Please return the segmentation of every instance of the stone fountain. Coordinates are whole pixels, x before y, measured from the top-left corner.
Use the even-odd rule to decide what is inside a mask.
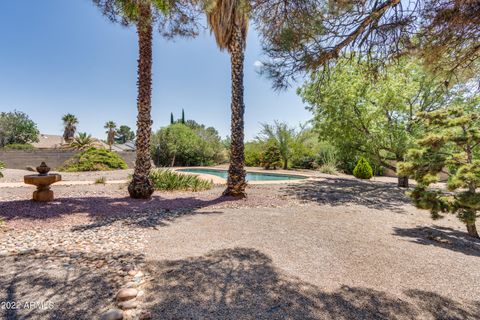
[[[43,161],[36,169],[38,174],[24,176],[24,183],[37,186],[37,190],[33,192],[33,201],[39,201],[46,202],[54,200],[54,194],[52,190],[50,190],[50,185],[56,182],[61,181],[61,175],[57,174],[49,174],[50,168]]]

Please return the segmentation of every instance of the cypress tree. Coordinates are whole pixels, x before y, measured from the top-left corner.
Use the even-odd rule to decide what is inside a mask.
[[[174,117],[172,112],[171,111],[170,124],[174,124]]]
[[[478,157],[480,149],[480,96],[466,99],[458,99],[448,108],[431,112],[418,114],[424,124],[426,135],[416,142],[420,148],[408,150],[406,162],[399,163],[399,170],[403,173],[412,177],[417,181],[417,187],[409,194],[417,207],[430,210],[433,219],[441,218],[443,213],[455,213],[461,221],[466,224],[468,234],[474,237],[479,238],[475,223],[477,214],[480,209],[480,194],[475,191],[480,185],[480,161]],[[447,186],[449,190],[432,189],[431,184],[438,182],[440,173],[446,173],[448,177]]]
[[[185,124],[185,115],[183,107],[182,110],[182,114],[181,123],[184,124]]]
[[[362,179],[371,179],[373,176],[373,172],[372,168],[369,163],[364,157],[360,157],[360,158],[356,166],[353,171],[353,175],[357,178]]]

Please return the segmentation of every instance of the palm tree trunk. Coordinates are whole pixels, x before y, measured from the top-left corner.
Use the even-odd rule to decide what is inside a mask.
[[[150,113],[151,109],[152,65],[152,22],[151,9],[149,3],[140,2],[139,7],[139,19],[137,23],[137,29],[139,48],[138,71],[138,80],[137,84],[138,88],[137,105],[138,110],[137,121],[136,160],[133,177],[128,187],[130,197],[134,198],[149,199],[154,191],[153,185],[149,177],[151,165],[150,147],[151,129],[151,117]]]
[[[244,99],[243,72],[245,43],[244,42],[241,28],[236,25],[233,34],[233,39],[229,48],[230,56],[231,54],[232,82],[231,120],[231,139],[230,164],[228,174],[227,188],[224,192],[225,196],[246,197],[245,191],[246,185],[244,163]]]

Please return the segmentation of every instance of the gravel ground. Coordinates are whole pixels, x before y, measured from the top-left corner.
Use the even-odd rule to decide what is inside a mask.
[[[133,173],[133,169],[128,169],[126,170],[114,170],[110,171],[88,172],[60,172],[52,171],[49,173],[61,173],[63,181],[94,181],[98,178],[104,177],[108,180],[126,180],[129,175]],[[23,182],[23,176],[37,173],[25,170],[13,169],[3,169],[4,178],[0,178],[0,183],[13,182]]]
[[[336,178],[274,188],[275,192],[299,201],[303,206],[271,208],[214,210],[207,208],[199,210],[199,214],[177,219],[158,231],[150,231],[150,244],[147,248],[147,269],[155,279],[151,284],[148,307],[158,319],[463,319],[478,319],[480,315],[480,242],[469,239],[465,232],[465,227],[452,216],[434,223],[426,212],[413,208],[403,194],[403,190],[381,183],[372,183]]]
[[[92,319],[114,305],[113,294],[129,279],[128,270],[140,269],[149,275],[142,308],[151,312],[153,319],[401,319],[477,319],[480,312],[480,259],[480,243],[467,238],[462,224],[453,216],[433,222],[427,213],[413,208],[400,189],[383,181],[363,182],[343,177],[323,177],[300,184],[251,186],[246,201],[220,197],[221,187],[198,193],[156,193],[151,201],[129,200],[125,185],[54,186],[56,201],[45,204],[30,202],[31,188],[0,188],[0,216],[4,222],[0,230],[0,301],[37,302],[32,308],[0,309],[5,319]]]

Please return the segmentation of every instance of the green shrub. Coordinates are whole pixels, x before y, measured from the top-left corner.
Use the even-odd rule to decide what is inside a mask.
[[[76,155],[71,159],[67,160],[64,165],[60,170],[61,171],[71,172],[92,171],[102,171],[120,169],[127,169],[127,165],[123,159],[116,153],[101,149],[90,148]]]
[[[266,146],[264,151],[261,156],[261,166],[265,168],[266,169],[271,169],[271,168],[275,169],[280,166],[281,166],[282,162],[281,155],[280,151],[277,145],[273,143],[268,143]]]
[[[192,175],[183,174],[176,172],[172,170],[162,169],[155,169],[150,172],[150,177],[153,183],[155,190],[171,191],[175,190],[196,191],[207,190],[213,188],[213,182],[199,178],[198,176]]]
[[[2,170],[5,168],[5,164],[4,163],[0,161],[0,177],[1,179],[3,177],[3,173],[1,171]]]
[[[361,157],[358,162],[354,170],[353,171],[354,176],[360,179],[369,179],[373,177],[373,172],[372,168],[368,162],[364,157]]]
[[[291,166],[292,168],[305,169],[316,169],[319,167],[317,163],[316,158],[315,156],[305,155],[307,156],[298,157],[294,157],[291,162]]]
[[[261,166],[261,159],[263,147],[263,143],[255,141],[251,142],[247,142],[245,145],[245,165],[247,166],[251,166],[256,167]]]
[[[32,150],[34,149],[33,145],[29,144],[23,144],[13,143],[15,144],[11,144],[5,145],[4,149],[7,150]]]

